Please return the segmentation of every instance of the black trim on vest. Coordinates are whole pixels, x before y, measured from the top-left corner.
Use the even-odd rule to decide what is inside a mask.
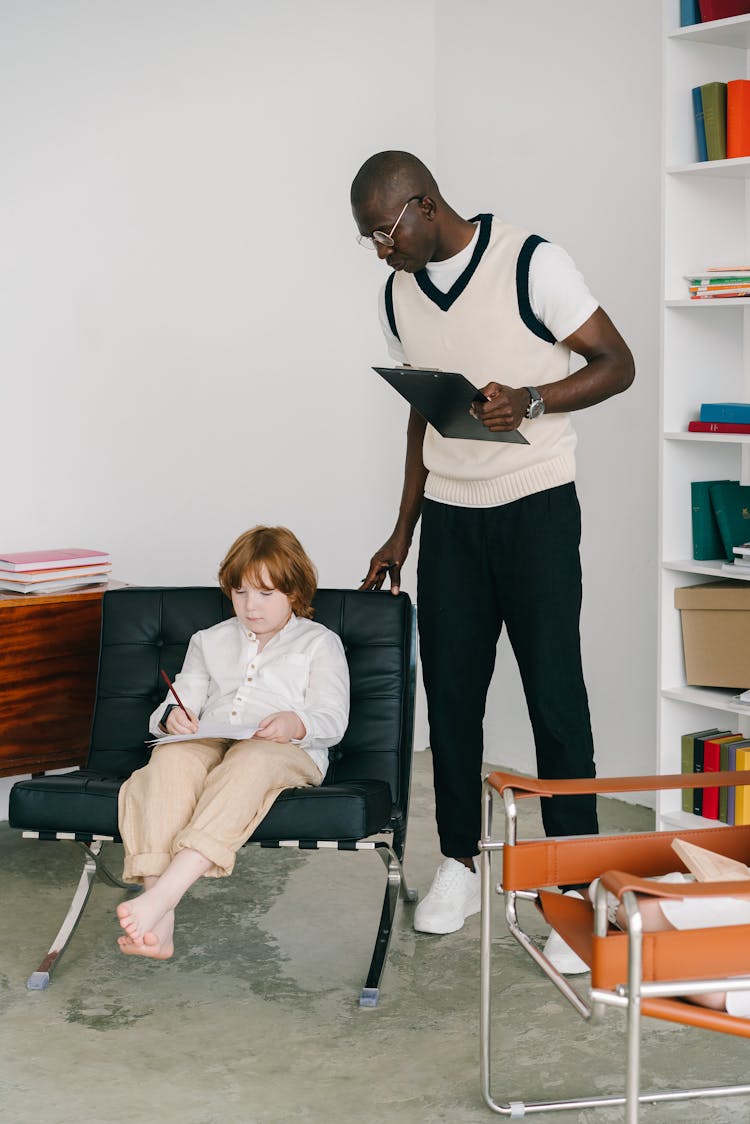
[[[524,323],[536,336],[545,341],[553,344],[557,342],[554,336],[544,324],[534,315],[529,298],[529,275],[531,258],[538,245],[547,241],[539,235],[530,235],[524,243],[519,254],[516,269],[516,284],[519,313]]]
[[[473,223],[479,222],[480,230],[478,239],[469,263],[466,268],[446,293],[441,292],[431,281],[425,268],[414,273],[415,280],[424,294],[443,311],[448,311],[465,289],[475,272],[487,247],[489,241],[493,216],[489,214],[483,214],[472,217],[469,221]]]
[[[384,295],[385,303],[385,307],[387,318],[391,332],[400,341],[400,337],[398,332],[396,323],[393,299],[393,286],[395,275],[392,271],[386,282]]]

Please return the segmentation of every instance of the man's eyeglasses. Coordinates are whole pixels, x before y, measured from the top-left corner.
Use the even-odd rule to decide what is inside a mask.
[[[413,201],[423,198],[421,195],[416,195],[409,198],[404,205],[399,215],[389,233],[378,230],[373,231],[371,235],[358,235],[357,240],[360,245],[370,249],[376,249],[377,244],[392,249],[395,244],[393,234],[402,218],[409,204]]]

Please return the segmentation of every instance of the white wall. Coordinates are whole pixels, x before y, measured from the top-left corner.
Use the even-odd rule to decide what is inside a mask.
[[[386,357],[375,308],[383,267],[357,244],[349,204],[350,181],[367,155],[390,146],[416,150],[434,162],[434,0],[378,0],[377,25],[398,32],[398,52],[383,47],[366,0],[248,2],[244,0],[8,0],[0,6],[0,297],[3,307],[0,347],[3,500],[0,510],[0,545],[7,550],[74,544],[109,549],[114,557],[113,576],[131,583],[212,582],[228,543],[256,521],[291,525],[318,564],[321,585],[353,586],[364,576],[370,556],[392,529],[402,473],[404,411],[369,365]],[[10,784],[0,781],[0,806]]]
[[[653,760],[654,664],[659,13],[652,0],[578,0],[573,7],[546,0],[520,5],[484,0],[380,0],[376,14],[366,0],[130,0],[7,0],[0,8],[0,300],[3,306],[0,464],[6,483],[0,515],[0,546],[10,549],[82,544],[111,550],[117,578],[133,583],[210,582],[233,536],[257,521],[283,522],[294,528],[318,563],[322,585],[355,585],[393,524],[400,489],[405,417],[399,402],[368,368],[384,355],[374,305],[384,268],[356,245],[348,203],[348,184],[363,158],[384,147],[410,148],[435,168],[446,194],[465,214],[488,208],[566,245],[637,354],[639,379],[628,395],[580,417],[585,584],[584,644],[601,771],[647,771]],[[488,717],[489,757],[531,768],[529,732],[514,666],[504,651]],[[413,559],[404,586],[414,594]],[[0,818],[9,784],[0,780]],[[426,740],[420,711],[417,744]]]
[[[636,355],[637,380],[626,394],[576,416],[579,444],[577,485],[583,514],[582,562],[584,574],[583,653],[600,774],[649,773],[655,765],[657,382],[659,339],[660,6],[652,0],[578,0],[570,5],[548,0],[517,4],[480,0],[438,0],[437,167],[441,189],[464,215],[487,209],[565,246]],[[486,755],[491,761],[534,771],[533,741],[515,663],[506,639],[502,640],[486,723]]]

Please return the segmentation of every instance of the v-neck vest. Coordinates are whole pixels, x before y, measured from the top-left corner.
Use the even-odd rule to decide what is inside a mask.
[[[391,275],[386,292],[386,307],[410,365],[460,371],[478,388],[492,381],[513,387],[547,384],[565,378],[569,372],[570,349],[556,340],[534,315],[528,297],[528,273],[531,254],[541,238],[487,215],[478,216],[480,235],[468,266],[447,293],[442,293],[431,283],[425,269],[413,275],[401,272]],[[436,500],[461,506],[494,507],[574,480],[576,435],[569,414],[555,413],[521,423],[520,430],[530,443],[525,445],[442,438],[432,426],[427,427],[422,452],[429,473],[424,494]]]

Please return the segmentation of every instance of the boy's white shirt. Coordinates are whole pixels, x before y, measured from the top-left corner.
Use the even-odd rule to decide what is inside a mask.
[[[328,749],[341,741],[347,726],[349,710],[349,672],[343,646],[337,634],[314,621],[292,615],[288,623],[259,652],[257,636],[235,617],[195,634],[190,641],[182,669],[174,681],[176,691],[185,706],[203,719],[226,723],[239,729],[257,725],[263,718],[280,711],[294,711],[305,726],[305,737],[292,741],[306,751],[324,775],[328,766]],[[166,706],[175,701],[170,693],[150,716],[149,730],[158,739],[165,735],[158,725]]]
[[[532,310],[537,319],[543,323],[558,341],[564,340],[582,326],[599,306],[570,255],[561,246],[543,241],[537,245],[531,257],[529,269],[529,298]],[[447,292],[469,264],[479,235],[479,225],[470,243],[456,255],[444,261],[427,263],[426,270],[430,281],[442,292]],[[399,365],[405,362],[403,347],[391,330],[386,313],[384,284],[379,295],[379,317],[390,357]]]

